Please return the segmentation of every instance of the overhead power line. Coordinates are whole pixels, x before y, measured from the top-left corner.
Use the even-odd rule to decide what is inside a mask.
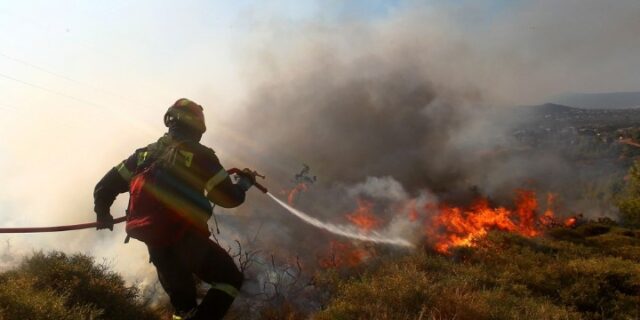
[[[82,98],[71,95],[36,84],[22,80],[6,74],[0,73],[0,78],[4,78],[21,84],[36,89],[56,95],[72,100],[88,105],[95,107],[100,108],[101,111],[106,111],[118,116],[125,121],[139,125],[146,131],[153,132],[145,123],[138,120],[125,115],[121,112],[108,107],[109,106],[104,105]]]
[[[59,78],[85,87],[101,93],[107,95],[117,98],[122,101],[134,105],[140,105],[138,102],[129,101],[130,98],[125,97],[109,91],[96,87],[81,81],[76,80],[67,76],[51,71],[47,69],[24,60],[18,59],[1,52],[0,51],[0,56],[4,58],[27,66],[40,71]]]
[[[0,73],[0,77],[16,82],[20,83],[24,85],[44,91],[60,96],[80,102],[86,104],[101,108],[106,108],[106,106],[101,105],[97,103],[81,98],[76,97],[65,93],[54,90],[35,84],[18,79],[11,76]]]

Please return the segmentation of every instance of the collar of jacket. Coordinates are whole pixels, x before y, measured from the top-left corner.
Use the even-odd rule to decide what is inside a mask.
[[[171,137],[177,140],[182,141],[190,141],[199,142],[201,139],[202,133],[196,131],[186,126],[174,125],[169,128],[168,133]]]

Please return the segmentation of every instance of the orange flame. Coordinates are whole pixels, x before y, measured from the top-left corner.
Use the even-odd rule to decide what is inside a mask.
[[[577,218],[575,217],[571,217],[567,219],[566,219],[564,223],[564,226],[568,228],[571,228],[575,226],[577,222]]]
[[[328,254],[324,254],[319,260],[319,265],[324,268],[330,268],[353,267],[358,265],[372,256],[372,252],[351,243],[332,240],[330,243],[330,249]],[[353,224],[363,231],[369,231],[377,228],[380,224],[380,220],[376,218],[373,212],[374,203],[361,199],[357,199],[357,208],[353,211],[346,214],[346,218]]]
[[[304,183],[298,183],[294,188],[289,191],[285,191],[286,194],[287,192],[287,198],[289,205],[293,205],[296,198],[300,192],[303,192],[308,190],[308,186]]]
[[[539,235],[544,224],[542,221],[544,217],[553,218],[553,212],[550,206],[553,201],[553,197],[548,197],[548,207],[542,217],[536,216],[538,204],[535,192],[524,190],[518,190],[516,196],[516,207],[512,210],[502,207],[492,208],[487,199],[482,198],[477,200],[467,209],[445,205],[441,205],[436,214],[426,224],[426,235],[434,244],[434,249],[441,253],[448,253],[451,248],[457,246],[472,246],[475,241],[483,237],[491,230],[500,230],[518,233],[524,236],[531,237]]]
[[[378,227],[380,224],[380,220],[374,216],[373,211],[373,203],[358,198],[357,203],[358,207],[353,212],[346,214],[346,218],[352,223],[360,228],[361,230],[368,231]]]
[[[416,202],[415,200],[411,200],[408,206],[408,217],[409,221],[414,222],[416,222],[417,221],[419,217],[419,213],[417,208],[416,206]]]
[[[548,227],[554,226],[556,223],[556,218],[553,209],[556,197],[556,195],[552,193],[548,193],[547,198],[547,208],[544,213],[539,219],[540,222],[543,226]]]
[[[399,213],[406,214],[409,221],[420,224],[424,224],[423,229],[428,241],[437,252],[448,254],[453,247],[462,246],[474,246],[476,241],[484,237],[492,230],[498,230],[516,233],[526,237],[534,237],[540,235],[546,228],[559,226],[574,227],[578,219],[573,217],[564,221],[560,220],[555,216],[554,209],[556,195],[551,193],[547,194],[545,211],[540,210],[537,196],[534,191],[526,190],[516,190],[513,209],[501,206],[493,207],[487,198],[479,198],[466,208],[441,203],[429,202],[418,205],[417,200],[413,199],[399,204],[393,204]],[[375,252],[351,243],[332,240],[330,244],[329,252],[324,254],[318,260],[321,267],[326,268],[353,267],[372,257]],[[357,199],[357,208],[346,214],[346,218],[353,224],[363,231],[370,231],[379,228],[383,222],[374,215],[374,203],[363,199]],[[289,192],[288,202],[292,204],[299,193],[307,190],[307,185],[299,184]]]
[[[323,268],[353,267],[358,265],[368,258],[370,256],[367,250],[357,247],[351,243],[332,240],[330,243],[329,253],[319,259],[319,265]]]

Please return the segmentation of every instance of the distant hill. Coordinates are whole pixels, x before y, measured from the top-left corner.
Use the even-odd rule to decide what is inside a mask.
[[[598,108],[588,109],[550,103],[541,105],[516,107],[514,110],[518,118],[525,122],[535,126],[542,125],[552,128],[560,128],[569,126],[578,127],[634,127],[640,124],[640,108],[625,109],[611,108]]]
[[[541,105],[529,106],[523,107],[534,115],[556,115],[577,113],[586,112],[578,108],[565,105],[558,104],[552,103],[547,103]]]
[[[640,108],[640,92],[616,92],[614,93],[591,93],[587,94],[583,93],[562,95],[552,99],[551,102],[583,109],[617,109]]]

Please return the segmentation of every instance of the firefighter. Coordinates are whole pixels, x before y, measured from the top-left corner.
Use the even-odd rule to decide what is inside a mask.
[[[176,101],[166,112],[164,121],[169,131],[156,142],[137,150],[129,157],[108,172],[97,184],[94,191],[94,210],[97,215],[97,229],[113,229],[113,219],[110,208],[118,194],[130,191],[130,197],[127,212],[127,233],[135,238],[139,234],[132,231],[138,230],[154,237],[137,237],[147,244],[151,262],[156,268],[160,283],[168,295],[175,310],[173,319],[221,319],[228,310],[241,287],[243,276],[228,253],[209,238],[210,234],[207,222],[213,211],[211,203],[227,208],[237,207],[244,202],[246,192],[256,180],[246,169],[235,184],[220,163],[214,151],[198,143],[206,129],[202,107],[194,102],[184,98]],[[154,183],[161,184],[159,178],[148,182],[141,190],[158,191],[145,198],[133,191],[139,179],[156,166],[174,187],[148,187]],[[196,300],[196,286],[193,275],[206,282],[211,286],[199,305]],[[161,208],[167,208],[176,218],[161,226]],[[159,166],[154,163],[171,158],[173,166]],[[159,201],[155,205],[148,201]]]

